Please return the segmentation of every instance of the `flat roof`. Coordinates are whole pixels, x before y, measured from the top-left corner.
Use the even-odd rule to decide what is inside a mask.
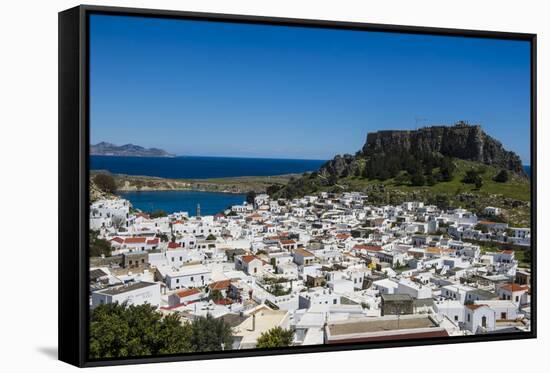
[[[412,297],[408,294],[382,294],[381,296],[384,301],[412,301]]]
[[[109,288],[102,290],[101,290],[96,293],[99,293],[107,295],[117,295],[136,290],[142,289],[151,286],[156,285],[156,283],[142,282],[136,282],[131,284]]]
[[[391,316],[391,317],[386,316],[374,318],[373,320],[365,320],[350,322],[336,323],[328,325],[331,335],[336,336],[349,334],[370,333],[391,331],[409,329],[418,329],[436,327],[438,326],[427,316],[420,317],[416,316],[411,318],[402,316],[399,318]]]

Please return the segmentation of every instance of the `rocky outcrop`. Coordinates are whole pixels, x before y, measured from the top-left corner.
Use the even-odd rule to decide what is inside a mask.
[[[362,150],[363,156],[369,156],[378,153],[394,153],[405,151],[415,154],[426,153],[438,153],[442,155],[477,162],[509,170],[526,177],[522,163],[518,155],[511,151],[507,151],[499,141],[486,134],[479,125],[470,125],[460,122],[452,126],[436,126],[407,131],[381,131],[368,134],[366,142]]]
[[[522,176],[527,177],[521,161],[518,155],[511,151],[507,151],[499,141],[486,134],[479,125],[470,125],[463,122],[459,122],[452,126],[437,126],[427,127],[416,130],[387,130],[369,133],[366,142],[361,151],[355,156],[347,154],[343,156],[337,156],[323,165],[320,170],[320,174],[329,174],[341,176],[347,174],[352,174],[358,167],[358,157],[367,158],[378,154],[387,155],[408,153],[414,155],[430,153],[477,162],[505,169]]]

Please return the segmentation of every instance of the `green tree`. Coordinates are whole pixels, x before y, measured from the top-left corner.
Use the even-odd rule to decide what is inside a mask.
[[[166,217],[167,215],[166,211],[159,209],[157,210],[155,210],[150,213],[149,216],[154,219],[155,218]]]
[[[197,352],[204,352],[221,350],[223,345],[223,350],[228,350],[232,349],[233,336],[231,327],[221,319],[215,319],[209,314],[205,317],[200,317],[194,320],[192,324],[191,344]]]
[[[409,177],[407,174],[408,173],[403,173],[398,175],[394,178],[394,181],[395,185],[404,185],[410,182]]]
[[[437,193],[439,194],[431,195],[428,199],[428,203],[431,204],[436,205],[439,209],[443,210],[447,210],[450,206],[450,199],[448,195],[443,193]],[[442,227],[442,224],[440,224],[440,227]]]
[[[477,170],[467,170],[462,180],[463,183],[470,184],[475,184],[476,186],[481,183],[482,185],[482,179]]]
[[[155,307],[147,304],[137,306],[114,303],[100,305],[92,310],[90,320],[90,358],[127,357],[192,352],[191,336],[192,330],[190,324],[182,324],[179,315],[175,314],[164,317],[159,313],[155,311]]]
[[[246,198],[247,203],[253,205],[256,197],[256,192],[252,190],[247,193]]]
[[[98,173],[93,179],[94,182],[98,188],[104,192],[109,193],[115,193],[117,189],[116,183],[114,178],[110,175],[105,173]]]
[[[483,233],[488,233],[489,229],[488,229],[487,225],[479,223],[475,225],[474,229],[479,230]]]
[[[206,240],[210,241],[211,240],[216,240],[216,236],[212,234],[209,234],[206,239]]]
[[[475,181],[475,185],[476,189],[480,189],[482,187],[483,183],[483,181],[481,177],[478,177]]]
[[[287,347],[292,345],[293,339],[294,334],[292,330],[287,330],[280,327],[275,327],[263,333],[258,337],[256,347],[259,348],[266,348]]]
[[[505,183],[509,181],[509,174],[506,169],[502,169],[494,178],[494,181],[501,183]]]
[[[334,173],[330,173],[328,177],[328,181],[329,185],[336,185],[338,181],[338,176]]]
[[[169,237],[168,234],[164,233],[158,233],[157,236],[162,242],[167,242],[169,241]]]
[[[422,186],[424,185],[426,181],[424,175],[420,172],[418,171],[412,175],[411,178],[411,185],[414,186]]]
[[[441,180],[444,181],[451,181],[453,177],[456,167],[454,163],[450,157],[444,157],[441,161],[439,175]]]
[[[89,238],[89,253],[90,257],[99,257],[103,255],[106,256],[111,256],[111,246],[110,242],[104,239],[97,237],[99,236],[99,232],[90,229]]]
[[[210,294],[210,298],[215,302],[220,300],[223,299],[223,295],[221,291],[217,289],[213,289]]]
[[[283,188],[283,186],[275,184],[272,184],[266,188],[266,193],[270,196],[272,196]],[[314,174],[313,172],[311,178],[317,177],[318,174],[316,172]],[[315,176],[313,175],[315,174]]]

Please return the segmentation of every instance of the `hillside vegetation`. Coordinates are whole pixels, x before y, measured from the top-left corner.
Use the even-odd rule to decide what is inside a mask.
[[[411,200],[418,200],[437,205],[442,208],[461,207],[471,209],[481,215],[484,208],[488,206],[500,207],[505,210],[505,219],[512,225],[530,226],[530,183],[528,178],[510,172],[508,182],[498,182],[494,179],[502,169],[475,162],[456,159],[452,159],[454,170],[449,180],[445,181],[438,181],[432,185],[414,185],[407,171],[399,171],[396,176],[383,180],[363,177],[365,162],[359,161],[359,173],[331,180],[329,176],[325,176],[319,172],[310,173],[299,178],[291,179],[285,187],[279,188],[271,194],[275,197],[291,198],[321,192],[361,191],[368,194],[370,202],[374,204],[397,204]],[[466,176],[472,170],[480,177],[482,182],[480,188],[475,184],[463,182]],[[433,168],[433,175],[439,174],[439,168]]]

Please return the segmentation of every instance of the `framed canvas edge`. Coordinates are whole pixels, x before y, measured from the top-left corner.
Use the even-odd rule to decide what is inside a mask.
[[[536,67],[536,34],[432,27],[408,26],[352,22],[195,12],[86,5],[81,5],[59,13],[59,68],[58,72],[59,92],[58,104],[59,108],[59,157],[58,270],[58,286],[59,360],[81,367],[86,367],[246,357],[386,348],[526,339],[536,338],[537,314],[537,254],[537,233],[536,184],[537,178],[536,137]],[[529,41],[531,48],[531,190],[532,267],[531,332],[498,334],[360,343],[306,346],[299,346],[277,349],[258,349],[114,359],[89,360],[88,355],[88,331],[89,309],[88,263],[89,167],[89,99],[88,95],[89,73],[88,65],[89,49],[89,38],[88,17],[92,14],[103,14],[225,22],[371,31]]]

